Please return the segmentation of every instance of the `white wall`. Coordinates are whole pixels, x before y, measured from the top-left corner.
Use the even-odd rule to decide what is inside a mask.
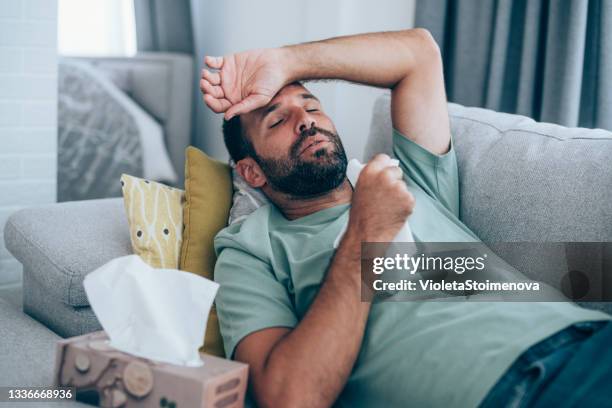
[[[56,53],[57,23],[57,0],[0,0],[0,286],[21,282],[21,266],[5,249],[2,231],[9,215],[18,209],[26,206],[56,202],[57,126],[57,60]]]
[[[414,18],[414,0],[380,0],[376,1],[354,0],[288,0],[284,1],[268,0],[249,1],[243,0],[205,1],[192,0],[192,16],[195,35],[196,57],[201,62],[204,55],[223,55],[251,48],[270,47],[315,40],[336,36],[365,32],[403,29],[412,27]],[[361,158],[369,129],[372,107],[375,99],[382,91],[377,89],[338,82],[306,84],[322,100],[324,108],[333,120],[346,147],[348,156]],[[223,159],[227,158],[220,130],[222,118],[207,109],[198,94],[199,103],[196,112],[196,144],[212,155]]]

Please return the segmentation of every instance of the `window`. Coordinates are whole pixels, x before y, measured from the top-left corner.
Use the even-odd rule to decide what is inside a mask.
[[[94,56],[130,56],[136,54],[136,36],[133,0],[58,0],[58,49],[60,54],[65,55]]]

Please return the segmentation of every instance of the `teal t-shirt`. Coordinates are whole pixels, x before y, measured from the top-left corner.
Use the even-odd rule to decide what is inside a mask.
[[[476,406],[516,358],[531,345],[578,321],[609,319],[607,314],[580,308],[570,303],[543,303],[457,302],[430,301],[426,302],[380,302],[372,305],[359,355],[351,375],[337,402],[337,406],[358,407],[400,406],[465,407]],[[215,269],[215,279],[220,285],[216,302],[226,353],[231,357],[241,339],[253,332],[270,327],[296,327],[316,296],[334,252],[333,243],[347,222],[350,204],[343,204],[294,220],[287,220],[274,205],[261,207],[241,222],[225,228],[215,238],[215,248],[218,258]],[[456,156],[453,144],[445,155],[436,155],[394,131],[393,150],[400,163],[409,189],[416,199],[416,207],[408,220],[415,240],[423,242],[451,242],[480,241],[476,235],[459,220],[459,188]]]

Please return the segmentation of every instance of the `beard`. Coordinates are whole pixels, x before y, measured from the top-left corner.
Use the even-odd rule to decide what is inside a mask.
[[[314,126],[302,132],[290,149],[288,157],[280,159],[266,158],[258,155],[254,155],[255,160],[263,170],[269,184],[275,190],[296,197],[304,198],[322,195],[338,187],[343,181],[346,175],[347,161],[346,154],[338,134],[328,130]],[[316,150],[313,154],[314,159],[303,159],[300,154],[302,145],[306,139],[319,133],[328,137],[332,147],[322,147]]]

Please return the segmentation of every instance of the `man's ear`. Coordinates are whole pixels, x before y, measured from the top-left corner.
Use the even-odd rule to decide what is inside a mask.
[[[242,159],[236,163],[236,170],[251,187],[256,188],[260,188],[266,184],[267,180],[262,170],[258,164],[252,157],[247,157]]]

